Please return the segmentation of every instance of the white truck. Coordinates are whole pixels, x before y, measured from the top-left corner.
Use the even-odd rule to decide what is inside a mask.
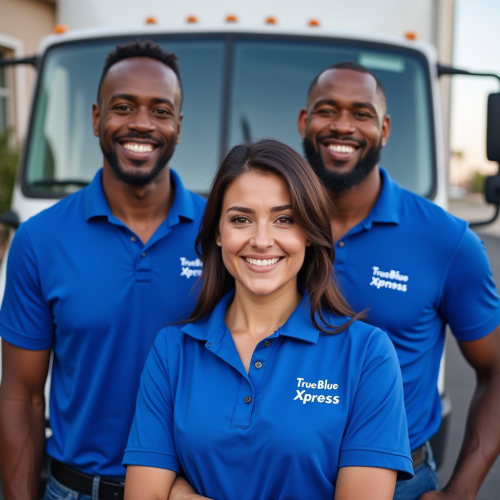
[[[286,2],[282,0],[254,0],[250,2],[224,0],[171,2],[156,0],[58,0],[59,22],[70,28],[58,27],[59,34],[44,38],[36,55],[17,61],[4,61],[0,64],[31,63],[38,69],[38,79],[32,104],[29,129],[24,145],[11,210],[0,218],[13,227],[89,183],[102,161],[102,154],[91,127],[91,109],[105,57],[117,44],[149,38],[178,55],[184,92],[182,138],[171,163],[190,190],[207,193],[217,163],[231,146],[249,139],[274,137],[301,151],[301,141],[296,128],[297,113],[304,106],[308,86],[318,72],[329,65],[346,60],[355,61],[373,70],[386,88],[393,127],[389,144],[383,151],[381,163],[402,186],[446,208],[449,141],[450,79],[440,80],[440,75],[465,73],[449,67],[452,52],[454,0],[379,0]],[[491,94],[489,101],[488,157],[494,161],[500,161],[500,94]],[[443,425],[433,442],[437,461],[441,461],[450,407],[444,388],[444,373],[441,369],[439,386],[443,404]],[[498,176],[489,178],[487,200],[498,207],[500,201]],[[5,261],[0,272],[0,280],[5,280]],[[0,301],[4,285],[0,282]]]

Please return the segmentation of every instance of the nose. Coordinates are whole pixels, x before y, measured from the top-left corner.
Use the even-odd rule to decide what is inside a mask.
[[[254,232],[250,240],[250,245],[254,247],[259,250],[264,250],[274,245],[274,238],[272,237],[271,230],[266,223],[256,224]]]
[[[155,126],[150,116],[149,110],[146,106],[142,106],[138,108],[137,113],[134,113],[131,119],[128,124],[128,128],[131,130],[135,130],[139,132],[150,132],[155,130]]]
[[[338,114],[330,123],[330,130],[337,132],[339,134],[351,134],[355,132],[356,128],[354,124],[351,119],[349,112],[345,111]]]

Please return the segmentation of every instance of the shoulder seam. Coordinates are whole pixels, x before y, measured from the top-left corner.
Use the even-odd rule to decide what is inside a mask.
[[[444,284],[452,263],[457,252],[466,234],[468,229],[469,229],[467,223],[461,235],[456,244],[455,248],[451,254],[446,267],[443,273],[442,279],[440,285],[438,289],[438,297],[443,297],[443,292]],[[440,300],[437,304],[440,305]]]

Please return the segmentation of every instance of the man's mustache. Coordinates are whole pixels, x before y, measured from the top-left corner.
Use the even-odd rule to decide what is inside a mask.
[[[120,136],[113,137],[113,143],[115,143],[126,140],[139,139],[145,140],[149,140],[155,143],[159,147],[163,147],[165,143],[162,139],[156,138],[152,136],[152,135],[148,133],[140,134],[136,132],[130,132]]]
[[[350,141],[354,142],[358,144],[360,148],[365,148],[367,144],[366,140],[360,139],[354,137],[349,135],[345,135],[334,132],[327,135],[317,136],[316,140],[317,146],[323,141],[328,139],[332,139],[344,141]]]

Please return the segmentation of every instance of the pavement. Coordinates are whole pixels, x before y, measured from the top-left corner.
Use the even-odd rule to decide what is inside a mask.
[[[439,471],[441,486],[445,485],[451,476],[457,458],[460,450],[466,423],[468,409],[475,386],[475,376],[473,371],[464,359],[459,350],[458,345],[454,337],[448,332],[446,343],[445,385],[449,392],[452,404],[452,410],[447,447],[442,465]],[[476,231],[485,244],[489,257],[497,289],[500,282],[500,220],[490,225],[477,228]],[[493,211],[492,207],[485,205],[480,196],[472,196],[467,199],[458,201],[452,200],[449,205],[449,211],[458,217],[470,221],[487,219],[492,215]],[[500,500],[500,458],[498,458],[486,478],[476,500]]]
[[[471,194],[466,199],[460,200],[449,200],[449,212],[458,217],[471,222],[488,220],[494,215],[494,206],[484,203],[484,198],[482,194]],[[500,216],[494,223],[483,226],[476,227],[475,230],[479,235],[487,235],[500,238]]]

